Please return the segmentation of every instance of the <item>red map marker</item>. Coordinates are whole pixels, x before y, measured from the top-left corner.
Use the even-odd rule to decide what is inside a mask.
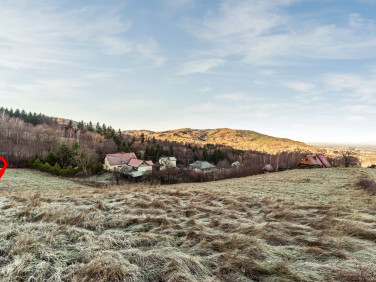
[[[7,161],[2,157],[0,157],[0,162],[1,160],[4,164],[4,166],[0,171],[0,180],[4,174],[5,171],[7,167]]]

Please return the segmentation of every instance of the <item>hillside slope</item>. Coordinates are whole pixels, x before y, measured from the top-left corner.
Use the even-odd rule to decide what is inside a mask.
[[[156,132],[144,130],[129,131],[125,131],[125,133],[138,136],[144,133],[146,138],[150,138],[154,137],[157,139],[174,141],[182,143],[193,143],[201,145],[210,144],[216,144],[228,146],[242,150],[252,150],[273,153],[285,151],[289,152],[294,151],[316,151],[315,147],[304,143],[284,138],[279,138],[270,136],[253,131],[245,130],[238,130],[225,128],[213,129],[195,129],[185,128],[183,129],[179,129],[166,131]]]
[[[216,281],[376,281],[376,247],[375,214],[376,198],[354,185],[362,175],[375,172],[370,169],[337,169],[292,170],[283,172],[208,183],[194,183],[164,186],[152,186],[141,183],[97,189],[71,183],[71,187],[67,187],[69,180],[55,178],[52,184],[52,177],[46,174],[28,170],[8,170],[0,182],[0,274],[1,281]]]

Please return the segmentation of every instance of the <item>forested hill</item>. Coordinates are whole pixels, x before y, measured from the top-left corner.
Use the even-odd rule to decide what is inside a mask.
[[[189,143],[202,145],[213,144],[229,146],[236,149],[243,150],[248,150],[261,151],[269,153],[300,151],[316,151],[315,147],[304,143],[284,138],[279,138],[270,136],[253,131],[245,130],[238,130],[225,128],[213,129],[195,129],[185,128],[183,129],[179,129],[159,132],[155,132],[146,130],[125,131],[125,133],[137,136],[144,134],[145,138],[149,139],[154,137],[156,139],[173,141],[181,143]]]
[[[69,172],[78,171],[72,168],[81,168],[85,172],[103,162],[105,155],[118,152],[133,152],[140,158],[157,162],[162,156],[172,156],[176,157],[180,166],[184,167],[195,160],[204,160],[213,163],[219,167],[228,167],[235,161],[241,162],[247,169],[247,175],[257,172],[267,163],[280,168],[288,168],[295,167],[306,153],[311,147],[302,143],[289,140],[276,138],[249,131],[243,131],[227,129],[203,130],[183,129],[157,133],[148,131],[126,131],[116,130],[109,125],[81,121],[77,122],[65,119],[51,117],[18,109],[14,110],[0,107],[0,155],[6,158],[9,165],[16,167],[25,167],[32,163],[48,171],[55,169]]]

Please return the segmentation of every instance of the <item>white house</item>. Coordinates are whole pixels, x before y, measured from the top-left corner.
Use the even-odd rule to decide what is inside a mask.
[[[143,174],[147,172],[152,172],[153,162],[151,161],[147,161],[136,159],[131,159],[127,165],[134,168],[134,169]]]
[[[174,157],[163,157],[159,159],[160,170],[164,170],[168,168],[172,168],[176,167],[176,165],[177,159]]]

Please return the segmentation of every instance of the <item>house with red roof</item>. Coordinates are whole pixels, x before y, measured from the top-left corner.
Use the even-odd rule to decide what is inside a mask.
[[[330,168],[332,167],[330,163],[328,161],[323,154],[319,153],[315,155],[308,155],[299,163],[298,167],[301,168],[308,168],[312,167],[323,168]]]
[[[109,171],[113,171],[114,169],[118,170],[122,167],[120,166],[127,165],[131,159],[137,159],[136,155],[133,153],[118,153],[116,154],[106,154],[106,156],[104,162],[104,169]]]
[[[152,171],[153,163],[152,161],[146,161],[137,159],[136,155],[133,153],[119,153],[115,154],[106,154],[106,156],[104,162],[104,169],[110,171],[115,171],[113,170],[119,171],[124,166],[128,166],[132,168],[132,170],[140,172],[142,174],[149,171],[151,172]]]
[[[134,169],[143,174],[147,172],[152,172],[153,162],[151,161],[147,161],[136,159],[131,159],[127,165],[134,168]]]

